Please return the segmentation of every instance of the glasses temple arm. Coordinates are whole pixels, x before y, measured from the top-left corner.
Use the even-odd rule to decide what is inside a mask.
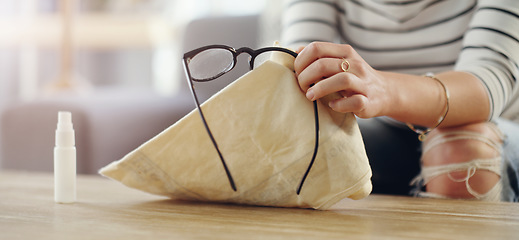
[[[199,103],[199,101],[195,91],[191,76],[187,66],[187,62],[185,60],[184,62],[184,66],[187,77],[187,80],[189,85],[200,116],[202,120],[204,126],[215,148],[223,166],[230,184],[232,189],[237,192],[237,188],[233,178],[229,169],[227,165],[212,133],[208,125]]]
[[[301,180],[296,192],[298,196],[299,195],[302,189],[304,183],[315,161],[317,155],[319,144],[319,121],[317,103],[318,102],[314,101],[313,102],[315,117],[315,142],[313,155],[309,165]]]

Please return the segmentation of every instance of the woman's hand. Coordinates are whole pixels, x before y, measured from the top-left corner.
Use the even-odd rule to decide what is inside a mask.
[[[362,59],[358,53],[349,45],[328,43],[324,42],[314,42],[302,49],[295,61],[294,66],[299,85],[306,96],[311,101],[319,99],[332,93],[339,93],[343,98],[331,101],[328,105],[334,110],[340,112],[351,112],[362,118],[367,118],[385,115],[385,110],[393,103],[391,95],[393,86],[386,81],[379,72],[374,69]],[[347,71],[343,71],[341,64],[342,64]],[[344,59],[348,62],[343,64]]]

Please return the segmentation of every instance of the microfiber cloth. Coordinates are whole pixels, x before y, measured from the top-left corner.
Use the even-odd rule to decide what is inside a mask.
[[[236,192],[231,188],[221,161],[196,109],[174,124],[121,159],[110,164],[100,170],[100,174],[121,182],[129,187],[174,199],[267,206],[311,208],[324,210],[344,198],[361,199],[370,194],[372,188],[370,167],[356,119],[352,113],[338,113],[329,108],[325,99],[318,103],[319,123],[319,145],[315,162],[308,175],[300,194],[295,193],[312,157],[315,143],[315,126],[313,105],[299,88],[293,69],[293,59],[273,57],[255,69],[247,73],[213,96],[202,105],[203,112],[236,184]]]

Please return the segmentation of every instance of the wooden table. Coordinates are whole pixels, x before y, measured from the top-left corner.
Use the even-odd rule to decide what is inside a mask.
[[[509,203],[489,203],[473,201],[423,199],[405,197],[374,195],[359,201],[343,200],[328,211],[245,206],[174,201],[151,195],[127,188],[119,183],[97,176],[78,176],[78,202],[71,204],[56,204],[53,200],[53,179],[51,174],[28,172],[0,172],[0,239],[200,239],[457,239],[519,239],[519,204]]]

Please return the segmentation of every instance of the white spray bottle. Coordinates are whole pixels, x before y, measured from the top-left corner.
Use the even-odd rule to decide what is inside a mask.
[[[55,139],[54,158],[54,192],[55,202],[60,203],[72,203],[76,201],[76,158],[75,135],[72,122],[71,112],[58,112],[58,120]]]

